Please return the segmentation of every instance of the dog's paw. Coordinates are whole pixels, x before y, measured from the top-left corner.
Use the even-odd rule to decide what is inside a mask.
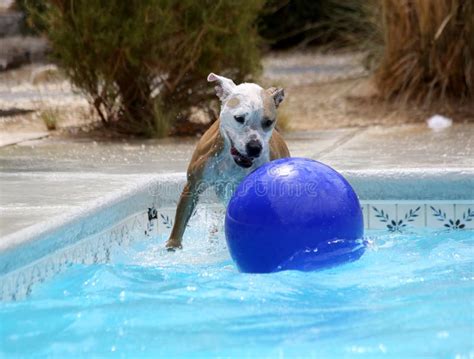
[[[177,250],[178,249],[182,249],[182,245],[180,241],[170,238],[166,243],[165,247],[169,252],[173,252]]]

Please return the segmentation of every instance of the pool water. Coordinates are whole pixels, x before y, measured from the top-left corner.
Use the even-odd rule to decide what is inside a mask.
[[[96,265],[73,265],[64,273],[34,287],[30,296],[26,300],[0,303],[0,357],[44,356],[55,357],[73,356],[184,357],[285,358],[289,357],[322,358],[359,357],[411,357],[472,358],[474,354],[474,234],[470,231],[419,231],[405,234],[370,231],[365,234],[369,243],[365,254],[356,262],[317,272],[288,271],[262,275],[240,274],[231,261],[222,236],[209,240],[203,232],[189,229],[184,250],[174,253],[163,252],[164,238],[136,242],[131,248],[115,248],[111,263]]]

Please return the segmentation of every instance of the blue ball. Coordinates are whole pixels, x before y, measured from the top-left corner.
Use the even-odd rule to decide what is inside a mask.
[[[291,269],[306,271],[329,267],[357,259],[364,253],[363,234],[363,217],[357,196],[348,182],[335,170],[319,162],[303,158],[286,158],[269,162],[248,175],[237,188],[228,205],[225,222],[225,229],[227,244],[232,257],[241,272],[265,273]]]

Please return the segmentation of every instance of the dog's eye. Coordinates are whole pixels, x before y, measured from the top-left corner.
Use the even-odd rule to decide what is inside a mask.
[[[267,119],[265,120],[264,120],[262,124],[263,128],[268,128],[272,126],[273,122],[272,120]]]
[[[245,116],[234,116],[234,118],[238,123],[243,124],[245,121]]]

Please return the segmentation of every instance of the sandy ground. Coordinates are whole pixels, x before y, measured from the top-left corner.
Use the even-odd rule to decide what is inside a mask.
[[[360,53],[348,53],[327,55],[309,52],[296,54],[291,53],[273,54],[264,58],[264,80],[269,83],[276,82],[285,87],[287,96],[281,109],[284,121],[288,123],[288,127],[293,130],[311,130],[330,129],[346,127],[362,127],[378,125],[388,125],[392,126],[409,123],[421,123],[431,116],[437,113],[452,118],[455,123],[474,122],[474,108],[473,104],[453,105],[442,103],[426,107],[410,105],[405,103],[388,103],[380,101],[377,96],[377,91],[370,74],[364,67],[364,55]]]
[[[272,53],[263,59],[264,70],[261,82],[264,86],[276,85],[285,87],[286,97],[280,111],[280,120],[286,130],[314,130],[377,125],[396,125],[405,123],[422,122],[435,113],[439,113],[452,118],[456,122],[474,121],[474,109],[472,105],[458,106],[454,108],[444,105],[437,108],[425,109],[418,107],[382,103],[376,99],[376,90],[370,79],[370,75],[363,65],[363,53],[320,54],[312,52],[300,53]],[[54,122],[56,129],[50,134],[64,136],[87,132],[97,120],[83,95],[74,91],[71,86],[53,65],[29,65],[18,69],[0,73],[0,132],[41,131],[47,130],[46,122]]]
[[[97,118],[89,106],[86,97],[74,90],[71,85],[54,65],[28,65],[20,68],[0,73],[0,131],[43,131],[48,129],[45,122],[49,120],[55,122],[59,133],[76,132],[96,122]]]

